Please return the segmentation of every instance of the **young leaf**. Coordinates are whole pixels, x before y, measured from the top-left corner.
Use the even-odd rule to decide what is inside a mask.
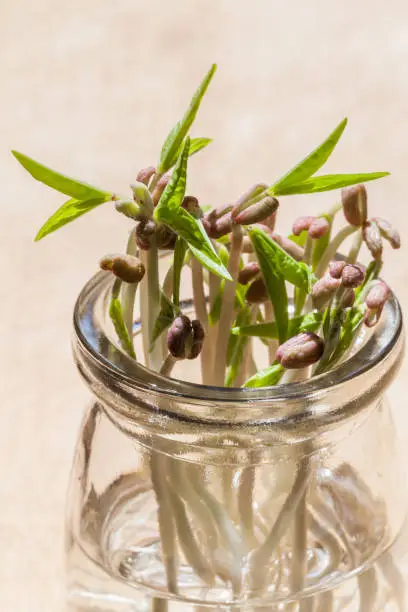
[[[100,197],[82,201],[74,199],[71,199],[66,202],[49,218],[41,228],[35,237],[35,241],[38,241],[63,226],[69,223],[103,203],[107,201],[105,197]]]
[[[297,333],[310,331],[314,332],[318,330],[322,321],[322,313],[318,312],[313,312],[292,318],[289,323],[289,330],[288,337],[298,334]],[[253,336],[267,338],[278,338],[278,328],[276,322],[268,322],[232,328],[232,333],[236,335]]]
[[[189,155],[190,157],[200,151],[206,147],[212,142],[213,142],[213,139],[200,137],[202,138],[192,138],[190,144],[189,151]]]
[[[188,155],[190,157],[192,156],[210,144],[214,140],[207,138],[191,138]],[[184,146],[184,142],[182,142],[173,160],[173,164],[175,164],[179,158]]]
[[[165,224],[187,242],[192,253],[205,267],[219,276],[231,280],[229,273],[222,263],[202,225],[201,221],[195,218],[182,208],[181,204],[185,194],[188,155],[190,140],[187,138],[170,180],[160,199],[159,203],[154,212],[154,217],[160,222]]]
[[[290,240],[299,246],[304,247],[306,243],[307,235],[308,235],[307,230],[303,230],[299,235],[291,234],[288,237],[289,241]]]
[[[158,166],[158,172],[161,173],[165,172],[174,165],[179,148],[187,134],[196,116],[202,99],[207,89],[216,70],[216,64],[213,64],[196,91],[184,116],[170,132],[161,150],[160,159]]]
[[[321,192],[337,189],[356,184],[378,179],[389,175],[389,172],[375,172],[373,173],[347,174],[322,175],[320,176],[312,177],[298,184],[293,184],[273,191],[273,195],[284,195],[303,194]]]
[[[323,166],[333,151],[339,140],[347,124],[347,118],[345,118],[335,129],[319,147],[318,147],[303,160],[273,185],[270,189],[273,193],[280,193],[281,190],[292,185],[298,184],[311,176]]]
[[[287,339],[288,325],[288,300],[284,275],[276,264],[276,251],[268,244],[273,242],[262,230],[254,229],[250,229],[249,233],[261,270],[266,286],[268,295],[270,300],[273,305],[278,332],[279,341],[282,343]]]
[[[162,215],[171,211],[177,213],[181,206],[185,194],[187,179],[187,167],[189,152],[190,140],[188,137],[185,142],[170,179],[163,193],[160,198],[159,202],[154,211],[154,216],[158,221],[162,221]]]
[[[130,337],[124,321],[123,316],[121,304],[119,298],[116,297],[111,300],[109,308],[109,315],[112,321],[122,347],[132,358],[136,359],[136,357],[132,341]]]
[[[20,163],[35,179],[56,190],[78,200],[86,200],[103,198],[106,201],[111,200],[112,194],[83,182],[78,181],[74,179],[59,173],[43,165],[31,158],[14,150],[11,152]]]
[[[252,243],[259,259],[259,254],[261,253],[262,258],[269,262],[269,267],[282,275],[284,279],[307,293],[308,293],[314,280],[310,268],[303,262],[298,262],[287,253],[265,232],[258,228],[250,228],[248,232]]]
[[[283,373],[284,369],[282,365],[278,363],[275,363],[265,369],[259,371],[245,382],[243,386],[249,388],[269,387],[277,385]]]
[[[163,292],[161,292],[160,305],[160,311],[158,316],[154,324],[152,332],[152,338],[151,342],[150,353],[152,351],[155,343],[158,338],[172,323],[178,312],[178,307],[174,304],[167,298]]]
[[[175,306],[178,307],[180,299],[180,289],[181,273],[185,260],[185,256],[187,249],[187,243],[180,237],[178,237],[176,243],[174,251],[173,264],[173,301]]]

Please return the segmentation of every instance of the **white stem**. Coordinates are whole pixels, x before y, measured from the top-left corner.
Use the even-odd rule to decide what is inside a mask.
[[[152,482],[156,497],[159,528],[163,559],[166,571],[167,587],[169,592],[175,594],[178,592],[177,579],[178,565],[176,541],[176,533],[175,524],[173,516],[171,500],[169,494],[169,488],[166,481],[166,457],[158,452],[152,451],[150,455],[150,466]]]
[[[313,246],[313,239],[308,235],[307,234],[304,250],[303,261],[307,264],[309,265],[311,263]]]
[[[227,281],[225,285],[218,329],[218,336],[216,346],[216,359],[214,359],[213,381],[215,386],[224,386],[225,372],[227,361],[227,351],[229,336],[233,320],[236,288],[240,259],[243,235],[241,226],[234,225],[232,233],[231,248],[228,269],[233,281]]]
[[[141,258],[146,270],[145,276],[141,284],[141,316],[144,350],[145,354],[146,366],[153,370],[158,371],[164,358],[161,342],[156,342],[151,352],[150,349],[151,342],[154,325],[160,310],[160,293],[159,282],[158,259],[158,252],[154,235],[151,239],[150,247],[148,251],[141,251]]]
[[[361,228],[359,228],[358,231],[355,236],[347,258],[347,262],[351,264],[354,264],[357,260],[362,244],[363,240],[363,236]]]
[[[136,292],[138,283],[128,283],[122,282],[120,292],[123,317],[124,322],[133,346],[133,338],[134,308]],[[137,248],[134,231],[131,231],[129,235],[126,251],[127,254],[135,256],[137,252]]]
[[[164,376],[170,376],[174,366],[176,362],[175,358],[170,354],[168,354],[161,366],[159,372]]]
[[[211,347],[209,342],[208,333],[209,328],[206,304],[206,298],[204,290],[204,285],[203,268],[197,259],[193,258],[191,264],[192,278],[193,296],[194,306],[196,317],[202,324],[206,335],[200,357],[202,379],[202,383],[207,385],[210,384],[213,367],[212,354]]]
[[[279,343],[277,339],[270,339],[268,343],[268,359],[269,365],[273,363],[275,359],[277,348],[278,350]],[[273,322],[275,320],[274,311],[272,303],[268,300],[265,304],[264,309],[265,307],[265,321],[269,322]]]
[[[337,251],[338,253],[339,248],[344,240],[358,230],[359,228],[351,225],[347,225],[340,230],[334,237],[329,244],[323,254],[319,263],[316,268],[315,273],[316,276],[319,277],[323,276],[328,266],[330,261],[335,258]]]
[[[217,348],[216,344],[218,335],[219,321],[213,325],[209,325],[206,342],[208,350],[208,358],[210,363],[214,363]],[[209,305],[210,313],[220,289],[221,279],[217,276],[211,273],[209,275]],[[209,378],[207,384],[213,385],[213,368],[210,369]]]

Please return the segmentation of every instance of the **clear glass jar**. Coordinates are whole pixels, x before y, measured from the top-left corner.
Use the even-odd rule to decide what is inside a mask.
[[[398,452],[392,414],[384,394],[397,372],[404,352],[401,312],[395,296],[388,303],[380,323],[349,359],[333,371],[310,380],[269,389],[230,389],[206,387],[163,377],[130,360],[117,347],[105,313],[111,279],[100,272],[83,289],[75,309],[74,353],[78,367],[94,397],[82,424],[72,472],[67,521],[67,562],[69,601],[78,610],[177,612],[216,610],[307,612],[405,612],[405,579],[408,575],[408,548],[403,529],[406,511],[404,469]]]

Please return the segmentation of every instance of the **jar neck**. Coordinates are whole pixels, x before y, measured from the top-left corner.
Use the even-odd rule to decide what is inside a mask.
[[[200,432],[225,432],[226,437],[232,433],[251,436],[268,432],[270,442],[310,439],[341,426],[345,421],[363,417],[365,411],[380,398],[395,376],[401,363],[404,343],[401,310],[397,299],[393,294],[384,310],[381,321],[367,339],[361,339],[354,353],[348,360],[329,372],[302,382],[261,389],[231,389],[192,384],[166,377],[147,369],[127,356],[117,345],[107,317],[107,302],[112,281],[107,273],[98,273],[86,285],[79,296],[74,313],[74,356],[80,372],[96,397],[130,428],[141,425],[152,428],[159,435],[174,430],[174,435]]]

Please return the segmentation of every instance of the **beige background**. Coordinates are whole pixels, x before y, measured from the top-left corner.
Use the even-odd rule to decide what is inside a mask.
[[[0,181],[1,187],[0,244],[2,268],[0,365],[2,412],[0,431],[0,598],[2,611],[56,612],[64,609],[62,543],[64,499],[72,451],[81,414],[88,395],[73,366],[70,351],[71,313],[75,297],[103,253],[122,248],[127,223],[106,206],[35,246],[31,240],[42,222],[62,201],[58,195],[29,179],[8,153],[14,147],[58,169],[108,189],[125,190],[141,166],[155,162],[163,138],[184,109],[193,90],[211,62],[218,61],[220,67],[192,135],[217,137],[215,143],[191,163],[190,191],[200,196],[203,203],[218,203],[235,196],[255,180],[273,180],[314,146],[346,115],[351,119],[348,129],[327,169],[334,171],[390,170],[393,176],[370,187],[372,212],[390,217],[407,235],[408,77],[408,4],[402,0],[283,1],[261,0],[170,0],[157,1],[117,0],[2,0],[0,7]],[[408,298],[407,251],[387,254],[386,274],[406,306]],[[285,230],[296,211],[317,212],[333,200],[333,194],[291,199],[282,202],[281,219]],[[408,442],[408,432],[404,428],[407,367],[392,389],[403,439]]]

